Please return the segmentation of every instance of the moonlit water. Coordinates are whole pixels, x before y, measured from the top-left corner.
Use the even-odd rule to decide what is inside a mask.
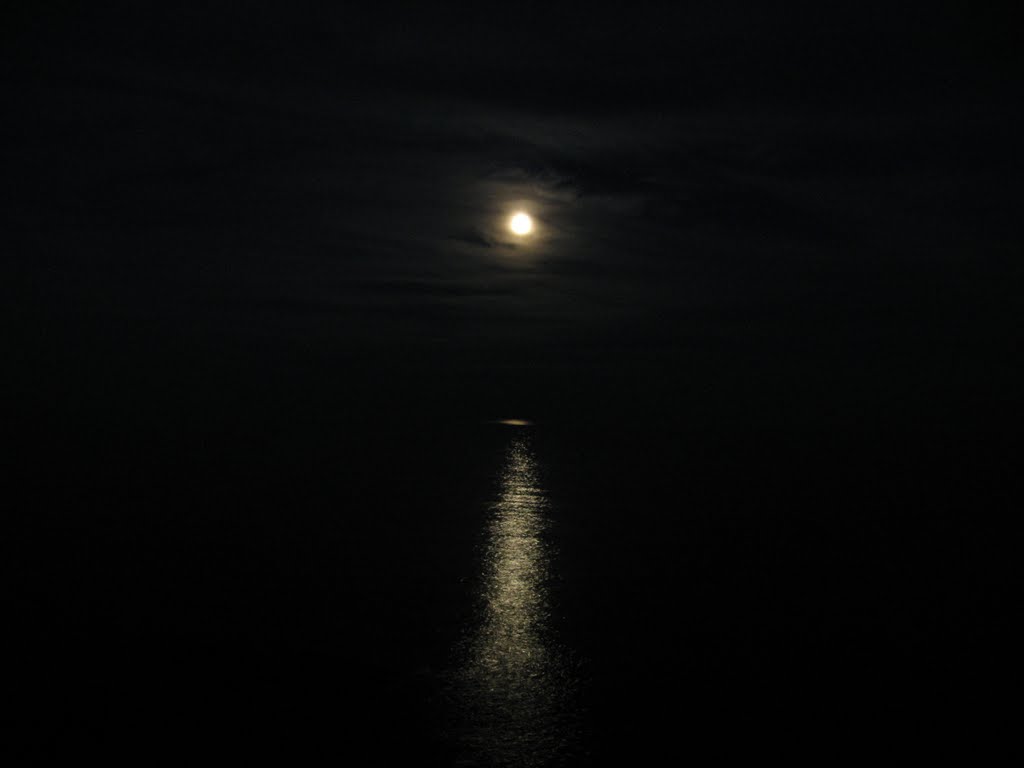
[[[489,766],[535,766],[560,764],[572,748],[574,738],[573,679],[564,649],[556,642],[552,625],[549,586],[558,562],[546,537],[551,509],[538,477],[537,466],[526,436],[516,435],[507,450],[497,498],[487,511],[477,612],[461,647],[461,663],[454,679],[461,764]]]

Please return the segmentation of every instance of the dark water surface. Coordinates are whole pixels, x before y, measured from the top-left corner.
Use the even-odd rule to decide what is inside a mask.
[[[664,756],[869,753],[894,740],[912,753],[980,739],[1007,718],[996,702],[1007,671],[1002,653],[1011,621],[1013,548],[1003,526],[1014,505],[1010,446],[975,436],[686,435],[652,428],[396,424],[376,429],[162,434],[113,432],[22,451],[10,463],[5,561],[15,698],[26,725],[46,735],[33,742],[38,757],[54,749],[150,762],[166,759],[262,759],[392,765],[619,765]]]

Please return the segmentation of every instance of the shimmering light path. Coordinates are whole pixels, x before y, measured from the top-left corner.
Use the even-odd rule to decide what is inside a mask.
[[[539,480],[535,461],[526,436],[516,436],[507,451],[499,496],[489,511],[478,619],[467,635],[461,667],[457,676],[457,696],[461,719],[460,730],[465,765],[532,766],[559,764],[572,746],[575,728],[571,703],[573,679],[563,651],[554,640],[550,619],[548,584],[552,574],[552,552],[545,538],[549,506]]]

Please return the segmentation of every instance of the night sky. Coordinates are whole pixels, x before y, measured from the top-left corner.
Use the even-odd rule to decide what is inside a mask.
[[[706,424],[790,426],[907,422],[905,426],[1001,424],[1017,390],[1007,377],[1014,346],[1021,157],[1012,112],[1010,24],[991,13],[898,12],[883,4],[789,4],[784,11],[732,3],[625,10],[544,3],[456,12],[381,3],[368,12],[310,3],[241,11],[222,3],[119,3],[89,14],[68,5],[24,12],[5,27],[5,300],[14,401],[114,419],[175,408],[363,413],[367,407],[461,415],[590,412]],[[525,205],[542,225],[529,243],[516,243],[504,227],[508,214]]]
[[[644,497],[657,510],[676,496],[662,479],[699,464],[704,502],[736,484],[727,467],[810,510],[824,498],[844,509],[903,509],[911,498],[956,508],[919,536],[919,517],[865,524],[880,535],[813,555],[824,569],[868,546],[876,586],[893,577],[904,586],[876,613],[906,622],[905,651],[947,621],[952,635],[933,655],[949,659],[1002,624],[980,618],[976,592],[1002,617],[1004,605],[985,585],[1006,582],[1003,559],[986,554],[1002,519],[983,515],[1011,508],[1009,445],[1018,443],[1022,198],[1018,20],[985,7],[938,3],[920,13],[884,2],[599,4],[525,1],[455,10],[428,3],[185,2],[27,3],[4,11],[0,26],[3,373],[0,379],[13,529],[7,542],[26,617],[48,604],[48,619],[22,620],[24,647],[56,650],[68,631],[112,664],[132,644],[104,618],[150,602],[112,574],[125,569],[188,606],[211,590],[167,575],[231,546],[256,585],[279,584],[245,558],[268,547],[267,562],[301,564],[327,584],[340,567],[293,544],[332,536],[304,517],[283,551],[249,527],[245,545],[228,543],[233,518],[193,525],[206,543],[192,552],[185,529],[134,514],[139,498],[209,510],[240,493],[256,508],[364,505],[385,487],[380,509],[398,509],[424,487],[469,498],[494,466],[456,435],[498,418],[525,419],[539,424],[537,454],[571,519],[574,500],[612,526],[612,499]],[[819,539],[798,524],[759,536],[733,518],[686,534],[715,574],[743,561],[735,529],[766,562],[800,561]],[[214,624],[225,637],[285,616],[292,574],[260,610]],[[567,559],[567,590],[598,584],[630,604],[630,587]],[[158,650],[177,647],[152,606],[130,631]],[[728,620],[710,608],[707,647],[742,656]],[[259,603],[224,566],[209,566],[213,585]],[[397,732],[429,731],[407,690]],[[949,601],[907,587],[910,573],[935,575]],[[518,210],[534,216],[536,232],[519,239],[507,227]],[[50,690],[92,668],[82,650]],[[297,611],[327,638],[313,596]],[[607,690],[647,695],[643,689],[609,672]],[[765,647],[792,647],[782,619]],[[89,549],[109,566],[67,565]],[[804,583],[781,565],[769,566],[779,583]],[[835,627],[865,624],[836,607]],[[307,648],[298,629],[276,648]],[[581,648],[600,634],[580,619]],[[625,562],[643,563],[654,533]],[[736,585],[711,589],[722,598],[748,594]],[[651,531],[679,518],[652,511]],[[385,597],[407,565],[376,587]],[[831,598],[803,593],[807,610]],[[852,541],[838,522],[829,541]],[[942,548],[969,539],[957,558]],[[594,659],[614,642],[592,641]],[[732,490],[747,504],[761,492]]]

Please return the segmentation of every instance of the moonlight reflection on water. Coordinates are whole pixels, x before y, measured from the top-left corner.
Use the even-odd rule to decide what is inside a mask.
[[[548,586],[552,576],[552,551],[545,538],[550,506],[539,482],[536,464],[526,437],[515,437],[507,451],[498,499],[491,507],[487,522],[478,615],[464,642],[461,666],[456,675],[456,695],[460,718],[460,742],[466,754],[463,764],[536,766],[558,764],[570,748],[575,728],[571,702],[573,679],[563,651],[552,639]]]

